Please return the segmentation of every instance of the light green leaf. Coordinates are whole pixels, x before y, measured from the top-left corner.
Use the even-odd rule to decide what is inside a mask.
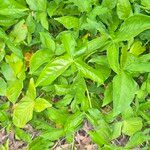
[[[98,84],[103,84],[104,80],[104,78],[101,72],[91,67],[84,62],[80,60],[76,60],[75,65],[76,63],[77,68],[84,74],[84,77],[88,78],[94,81],[100,83]]]
[[[8,82],[8,86],[6,90],[6,97],[13,103],[15,103],[17,100],[20,94],[23,87],[23,81],[19,80],[16,79],[16,80]]]
[[[47,13],[45,12],[41,12],[37,15],[39,15],[40,21],[43,27],[47,30],[49,29],[49,23],[47,17]]]
[[[85,1],[81,0],[68,0],[71,2],[75,4],[73,5],[76,5],[81,12],[85,12],[83,11],[88,12],[91,10],[91,5],[92,7],[91,2],[93,1],[89,0],[83,0]]]
[[[118,0],[117,7],[117,13],[120,19],[125,19],[132,15],[132,10],[131,5],[129,1],[130,0]]]
[[[36,2],[38,10],[42,11],[46,11],[47,5],[47,0],[36,0]]]
[[[78,112],[76,112],[76,113],[69,116],[66,120],[65,127],[64,125],[65,130],[67,133],[71,132],[75,132],[73,131],[77,130],[78,126],[83,122],[84,117],[84,113]]]
[[[29,84],[29,86],[27,91],[26,96],[32,99],[33,101],[36,97],[36,90],[34,82],[34,80],[35,79],[31,78]]]
[[[46,109],[47,108],[52,106],[48,101],[42,98],[39,98],[35,99],[34,111],[35,110],[36,112],[40,112]]]
[[[119,42],[120,41],[124,41],[129,40],[145,30],[150,29],[150,16],[145,15],[141,14],[137,14],[139,15],[134,15],[126,19],[122,25],[121,26],[119,30],[116,34],[116,36],[115,40]]]
[[[33,74],[39,67],[45,63],[50,61],[51,57],[50,51],[48,50],[39,50],[35,52],[32,56],[30,60],[29,67],[30,65],[30,74]]]
[[[16,137],[20,137],[18,138],[26,142],[31,142],[31,135],[22,129],[18,128],[15,128],[15,134],[18,136]]]
[[[0,42],[0,63],[2,61],[5,55],[5,49],[4,51],[5,47],[5,43],[1,41]]]
[[[143,124],[142,123],[142,119],[138,117],[134,118],[131,118],[124,121],[123,120],[123,125],[122,132],[127,135],[131,136],[132,135],[138,131],[140,131],[142,128]]]
[[[110,44],[107,50],[107,58],[110,66],[114,72],[119,73],[120,72],[119,57],[119,49],[118,45],[114,44],[116,43],[111,43],[113,44]]]
[[[20,18],[26,15],[26,11],[29,9],[25,8],[21,8],[23,9],[19,8],[13,8],[12,6],[9,8],[1,8],[0,11],[0,15],[11,18],[15,18],[13,19],[18,18]]]
[[[113,97],[113,91],[112,93],[113,89],[112,83],[110,83],[105,90],[104,95],[103,104],[102,105],[103,107],[110,103],[111,101],[112,103]]]
[[[56,19],[59,23],[63,24],[64,27],[68,29],[74,28],[78,28],[79,26],[79,19],[75,17],[71,16],[62,16],[64,17],[55,18],[55,21]]]
[[[130,49],[130,52],[136,56],[138,56],[144,52],[145,50],[146,52],[146,47],[142,46],[142,42],[138,41],[137,41],[135,42],[134,42]]]
[[[118,122],[114,124],[113,130],[112,139],[116,139],[117,138],[121,135],[122,127],[123,123],[122,122]]]
[[[31,120],[33,115],[34,101],[31,99],[27,97],[24,97],[21,101],[14,106],[13,119],[13,121],[14,125],[20,128],[23,128],[26,124],[27,122]]]
[[[104,49],[102,49],[107,43],[108,37],[104,36],[102,36],[97,38],[96,38],[92,40],[87,43],[87,48],[85,52],[86,57],[87,56],[92,54],[96,52],[96,50],[102,51]]]
[[[120,74],[115,76],[113,80],[113,110],[114,116],[117,115],[122,112],[129,107],[135,95],[135,93],[137,90],[137,85],[135,81],[125,72],[121,72]]]
[[[37,5],[36,0],[31,0],[33,1],[29,0],[26,0],[26,1],[29,6],[31,10],[37,10]]]
[[[110,9],[113,9],[116,5],[117,4],[117,0],[103,0],[102,2],[102,6],[107,7]]]
[[[144,7],[145,8],[149,10],[150,10],[150,1],[148,0],[141,0],[141,3]]]
[[[1,72],[7,81],[12,81],[16,80],[16,78],[13,70],[7,63],[3,63],[1,66]]]
[[[103,136],[102,134],[101,136],[101,133],[97,131],[92,131],[88,132],[88,133],[92,139],[92,141],[100,146],[104,145],[105,143],[107,146],[108,142]]]
[[[45,48],[50,49],[48,50],[54,52],[55,50],[55,44],[54,40],[53,40],[51,35],[47,32],[40,32],[40,39],[42,43],[42,47]]]
[[[49,150],[49,147],[53,147],[51,146],[55,144],[53,143],[49,140],[39,136],[37,138],[33,139],[31,143],[30,142],[28,150]]]
[[[47,64],[43,70],[40,74],[38,80],[37,78],[36,86],[42,86],[51,84],[55,79],[59,76],[71,65],[72,62],[73,61],[64,57],[60,57],[58,58],[57,58],[53,61]]]
[[[141,73],[150,72],[150,62],[137,62],[139,61],[132,63],[128,66],[125,68],[127,70],[133,72],[140,72]]]
[[[27,25],[25,24],[25,20],[23,20],[21,21],[15,25],[14,29],[12,30],[10,34],[10,38],[12,38],[13,42],[18,43],[19,43],[25,40],[26,39],[28,30],[27,29]]]
[[[70,32],[63,32],[61,35],[61,40],[63,44],[64,48],[69,55],[69,56],[73,56],[74,54],[76,44],[77,45],[72,33]]]
[[[4,79],[0,77],[0,95],[3,96],[6,94],[7,83],[6,83]]]
[[[137,133],[130,137],[129,141],[128,142],[125,147],[126,148],[130,148],[131,149],[136,147],[143,143],[145,141],[146,141],[150,140],[150,139],[149,135],[145,136],[147,135],[143,135],[145,134],[141,132],[137,132]]]

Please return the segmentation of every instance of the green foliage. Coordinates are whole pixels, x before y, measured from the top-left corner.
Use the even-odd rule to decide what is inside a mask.
[[[56,141],[64,138],[67,143],[74,143],[74,137],[77,131],[81,129],[86,121],[92,128],[86,133],[91,137],[92,141],[98,145],[99,149],[109,150],[134,149],[138,148],[145,149],[149,149],[149,132],[150,118],[149,114],[150,106],[150,56],[149,52],[150,48],[150,15],[150,4],[149,0],[6,0],[8,1],[0,0],[0,128],[4,129],[8,132],[13,131],[16,139],[25,142],[28,150],[47,150],[52,149]],[[38,132],[38,137],[33,138],[27,129],[28,125],[32,126],[34,130]],[[10,141],[6,141],[0,148],[1,149],[8,149]],[[125,143],[121,144],[116,142],[125,136]]]

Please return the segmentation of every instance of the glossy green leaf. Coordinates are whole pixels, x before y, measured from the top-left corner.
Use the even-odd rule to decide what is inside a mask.
[[[113,80],[113,111],[114,115],[118,115],[119,113],[123,112],[123,110],[128,108],[133,100],[137,89],[137,85],[135,81],[130,76],[125,72],[121,72],[121,73],[115,76]]]
[[[115,40],[119,42],[120,41],[124,41],[129,40],[134,37],[138,35],[140,33],[148,29],[150,29],[150,17],[146,15],[140,14],[136,15],[134,15],[126,19],[122,25],[121,26],[119,30],[116,34]]]
[[[51,55],[49,50],[39,50],[33,54],[30,60],[30,65],[29,63],[30,67],[30,74],[33,74],[39,67],[45,63],[50,61]]]
[[[43,70],[40,74],[38,80],[37,78],[36,86],[42,86],[51,84],[55,79],[59,76],[71,65],[72,61],[73,60],[70,60],[64,57],[60,58],[57,58],[53,61],[47,64]]]

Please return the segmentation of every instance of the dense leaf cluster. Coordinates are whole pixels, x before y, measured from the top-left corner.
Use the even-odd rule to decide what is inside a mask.
[[[149,134],[150,116],[149,112],[150,106],[150,52],[149,54],[150,46],[150,0],[0,0],[0,102],[0,129],[5,128],[8,134],[13,131],[17,139],[26,142],[27,146],[29,150],[47,150],[52,148],[55,141],[65,137],[67,143],[73,143],[75,134],[83,125],[86,120],[93,127],[87,133],[100,149],[105,150],[119,150],[124,149],[128,150],[138,147],[147,150],[149,146],[148,140],[150,140]],[[39,132],[39,136],[34,138],[25,130],[29,123],[35,131]],[[127,142],[120,146],[117,142],[122,136],[126,137]],[[7,145],[3,144],[2,148],[7,150]]]

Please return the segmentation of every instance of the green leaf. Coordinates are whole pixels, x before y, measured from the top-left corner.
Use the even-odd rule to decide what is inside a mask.
[[[121,73],[115,76],[113,80],[113,110],[114,116],[117,115],[122,112],[129,107],[134,97],[137,90],[137,85],[135,81],[125,72],[121,72]]]
[[[5,55],[5,49],[4,51],[5,47],[5,43],[1,41],[0,42],[0,63],[2,61]]]
[[[77,129],[81,123],[82,123],[84,118],[84,114],[80,112],[76,112],[75,114],[69,116],[66,121],[65,126],[66,127],[64,127],[66,132],[69,133],[70,132],[74,132],[76,129],[77,131]]]
[[[118,45],[114,44],[116,43],[111,43],[113,44],[110,44],[107,50],[107,58],[110,66],[114,72],[119,73],[120,72],[119,57],[119,49]]]
[[[83,0],[85,1],[79,0],[68,0],[73,3],[75,4],[73,5],[76,5],[81,12],[85,12],[83,11],[88,12],[91,10],[91,5],[92,7],[91,2],[93,1],[89,0]]]
[[[31,142],[31,135],[23,130],[18,128],[15,128],[15,134],[18,136],[16,137],[20,137],[18,138],[26,142]]]
[[[23,20],[21,21],[15,25],[13,30],[12,30],[10,34],[10,38],[11,38],[13,42],[18,43],[19,43],[25,40],[26,39],[28,30],[27,29],[27,25],[25,24],[25,20]]]
[[[76,63],[77,68],[84,74],[84,77],[88,78],[94,81],[100,83],[98,84],[103,84],[104,80],[103,76],[100,71],[97,70],[91,67],[84,62],[80,60],[76,60],[75,65]]]
[[[132,136],[130,138],[128,142],[125,147],[126,148],[131,148],[129,149],[134,148],[138,146],[144,142],[149,140],[150,139],[148,135],[147,136],[145,135],[141,132],[138,132],[136,133]]]
[[[63,24],[64,27],[68,29],[77,28],[79,27],[79,19],[75,17],[71,16],[62,16],[64,17],[55,18],[55,21],[56,19],[59,23]]]
[[[31,10],[37,10],[37,5],[36,0],[31,0],[33,1],[29,0],[26,0],[26,1],[29,6]]]
[[[23,87],[23,82],[19,80],[16,79],[16,80],[8,82],[8,85],[6,91],[6,97],[13,103],[15,103],[17,100],[20,94]]]
[[[36,112],[40,112],[46,109],[47,108],[52,106],[48,101],[42,98],[36,98],[35,100],[35,104],[34,109]]]
[[[87,43],[87,49],[85,54],[86,56],[92,54],[93,52],[94,54],[96,50],[101,49],[98,51],[102,51],[102,49],[107,43],[108,37],[104,36],[103,36],[96,38],[92,40]]]
[[[117,0],[103,0],[102,2],[102,6],[107,7],[110,9],[113,9],[116,5],[117,4]]]
[[[45,138],[43,139],[47,139],[53,141],[54,141],[58,140],[65,135],[64,129],[52,128],[53,129],[49,129],[43,132],[42,131],[41,137]]]
[[[114,124],[113,130],[112,139],[116,139],[117,138],[121,135],[122,127],[123,123],[122,122],[118,122]]]
[[[130,0],[118,0],[117,7],[117,13],[120,19],[125,19],[132,15],[132,10],[131,5],[129,1]]]
[[[131,136],[132,135],[138,131],[140,131],[141,130],[143,125],[142,120],[141,118],[137,117],[135,118],[130,118],[124,121],[123,120],[123,125],[122,132],[127,135]]]
[[[48,32],[40,32],[40,38],[42,43],[42,47],[45,48],[50,49],[48,50],[54,52],[55,50],[55,43],[51,36]]]
[[[112,90],[113,92],[113,87],[112,83],[110,83],[105,90],[104,95],[103,104],[102,105],[103,107],[107,105],[111,102],[112,102],[113,98],[113,94]]]
[[[49,29],[49,24],[47,16],[47,13],[45,12],[41,12],[37,15],[40,15],[38,16],[43,27],[47,30]]]
[[[130,49],[130,51],[133,55],[138,56],[144,52],[145,50],[146,52],[146,47],[142,46],[142,42],[138,41],[137,41],[135,42],[134,42]]]
[[[50,61],[51,55],[49,50],[39,50],[35,52],[32,56],[30,60],[29,67],[30,65],[30,74],[34,74],[34,73],[39,67],[45,63]]]
[[[108,141],[104,139],[104,137],[97,131],[92,131],[88,132],[88,133],[92,139],[94,143],[99,144],[97,145],[101,146],[105,144],[108,144]]]
[[[47,108],[46,113],[49,119],[50,120],[56,123],[64,126],[65,122],[66,124],[66,119],[68,118],[68,114],[64,111],[61,109],[56,109],[53,107],[52,107],[48,109]]]
[[[6,94],[7,83],[6,83],[4,79],[0,77],[0,95],[3,96]]]
[[[35,79],[31,78],[29,84],[29,86],[27,91],[26,96],[32,99],[33,101],[36,97],[36,90],[34,82],[34,80]]]
[[[69,56],[73,56],[74,54],[76,44],[77,45],[72,33],[70,32],[64,32],[62,33],[61,34],[61,40],[64,47],[64,48],[69,55]]]
[[[53,145],[53,143],[52,142],[48,140],[43,138],[44,137],[38,137],[34,139],[29,145],[28,149],[31,150],[49,150],[49,147]]]
[[[24,128],[27,122],[31,120],[33,115],[34,103],[35,102],[31,99],[27,97],[24,97],[21,101],[14,106],[13,119],[13,121],[14,125],[20,128]]]
[[[1,72],[7,81],[12,81],[16,80],[16,78],[13,70],[7,63],[3,63],[1,66]]]
[[[115,40],[119,42],[120,41],[124,41],[129,40],[145,30],[150,29],[150,16],[145,15],[141,14],[137,14],[139,15],[134,15],[126,19],[122,25],[121,26],[119,30],[116,34]]]
[[[132,63],[128,66],[125,68],[127,70],[133,72],[140,72],[141,73],[150,72],[150,62],[141,62],[135,61],[137,62]]]
[[[55,79],[59,76],[71,65],[72,62],[73,61],[64,57],[60,57],[58,58],[57,58],[53,61],[47,64],[43,70],[40,74],[38,80],[37,78],[36,86],[43,86],[51,84]]]
[[[141,0],[141,4],[145,7],[143,8],[150,10],[150,4],[149,0]]]

